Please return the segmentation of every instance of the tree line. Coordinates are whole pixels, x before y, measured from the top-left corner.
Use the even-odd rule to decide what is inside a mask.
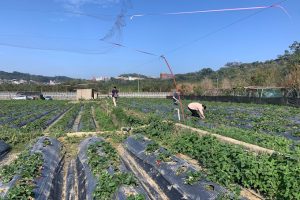
[[[206,90],[221,89],[225,91],[229,91],[233,89],[242,88],[246,86],[276,86],[300,89],[300,43],[296,41],[291,45],[290,45],[288,50],[285,50],[284,54],[279,56],[275,59],[262,62],[257,61],[252,63],[230,62],[223,67],[216,71],[210,68],[203,68],[196,72],[175,75],[178,85],[178,90],[185,94],[203,94]],[[76,79],[66,80],[63,84],[52,86],[47,85],[25,84],[16,85],[2,84],[0,86],[0,91],[50,91],[54,92],[73,91],[78,88],[92,88],[102,93],[109,93],[114,85],[122,92],[169,92],[174,90],[173,80],[163,80],[150,78],[140,75],[138,76],[145,78],[144,80],[126,81],[112,78],[110,81],[102,81],[98,82],[94,81]],[[136,74],[128,74],[132,76]]]

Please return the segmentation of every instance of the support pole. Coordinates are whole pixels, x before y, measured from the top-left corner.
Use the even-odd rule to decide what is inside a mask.
[[[177,92],[178,92],[177,87],[177,85],[176,80],[171,67],[168,62],[166,58],[164,58],[166,57],[162,55],[161,57],[165,62],[170,72],[173,79],[174,84],[176,91]],[[179,93],[178,98],[179,96],[179,101],[182,114],[183,117],[182,117],[184,121],[185,117],[184,110],[183,108],[181,98]]]

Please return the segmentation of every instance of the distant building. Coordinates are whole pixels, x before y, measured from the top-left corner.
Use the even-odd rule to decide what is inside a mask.
[[[79,100],[89,100],[94,99],[94,90],[92,89],[77,89],[76,99]]]
[[[164,80],[168,79],[172,79],[173,78],[172,74],[162,73],[160,75],[160,79]]]
[[[19,85],[20,83],[18,80],[14,79],[13,80],[12,78],[11,83],[15,85]]]
[[[128,79],[130,81],[139,80],[143,80],[144,78],[137,77],[133,77],[129,76]]]
[[[22,79],[20,80],[19,81],[20,84],[24,84],[28,82],[27,81]]]
[[[112,78],[111,77],[101,76],[99,77],[97,77],[92,80],[96,81],[108,81]]]
[[[117,77],[114,79],[123,80],[133,81],[138,80],[142,80],[145,78],[135,77],[130,76],[126,77],[120,76],[118,77]]]
[[[49,83],[49,85],[57,85],[58,83],[54,80],[50,80]]]

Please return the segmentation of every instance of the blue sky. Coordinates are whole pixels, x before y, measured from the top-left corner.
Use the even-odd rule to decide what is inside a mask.
[[[7,71],[16,71],[53,76],[54,75],[63,75],[80,78],[90,78],[94,76],[116,76],[122,73],[140,73],[152,76],[159,76],[159,72],[166,72],[167,68],[160,58],[139,53],[131,49],[138,49],[152,52],[158,55],[165,54],[175,73],[183,73],[197,71],[205,67],[210,67],[216,70],[223,66],[228,62],[236,61],[245,62],[262,61],[275,58],[284,52],[293,41],[300,41],[300,0],[288,0],[281,4],[289,12],[290,18],[279,8],[270,8],[256,14],[257,10],[165,16],[156,15],[152,16],[137,17],[130,21],[130,15],[145,13],[158,13],[259,6],[269,6],[279,1],[271,0],[148,0],[18,0],[0,0],[0,70]],[[121,30],[114,28],[116,18],[122,11],[125,15]],[[100,40],[106,36],[106,41],[121,43],[129,48],[116,47]]]

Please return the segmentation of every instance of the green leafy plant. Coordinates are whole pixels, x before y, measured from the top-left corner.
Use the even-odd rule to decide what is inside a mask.
[[[203,174],[200,172],[194,171],[196,172],[190,171],[188,171],[186,175],[186,177],[184,181],[184,183],[189,185],[193,185],[200,181],[203,177]]]
[[[43,145],[44,147],[52,145],[51,141],[47,138],[43,141]]]
[[[128,200],[145,200],[146,199],[144,195],[140,194],[137,194],[135,195],[132,194],[130,195],[125,199]]]
[[[3,183],[7,183],[12,180],[15,175],[20,175],[20,179],[16,183],[8,192],[6,197],[9,199],[29,199],[34,197],[33,190],[35,186],[34,180],[41,175],[41,168],[43,163],[43,159],[41,153],[30,154],[29,151],[26,151],[20,155],[14,162],[1,168],[0,171],[0,178]]]
[[[177,169],[175,174],[178,176],[186,172],[187,171],[187,167],[185,166],[181,166]]]
[[[165,162],[170,162],[172,160],[171,156],[173,155],[171,153],[167,151],[162,151],[164,152],[160,152],[157,157],[158,160]]]
[[[159,144],[155,142],[151,142],[153,143],[148,144],[145,150],[147,153],[152,153],[156,151],[160,148]]]
[[[122,185],[136,185],[137,183],[135,177],[130,173],[124,173],[119,171],[120,160],[116,151],[108,142],[101,141],[93,143],[89,146],[87,151],[88,159],[88,163],[94,175],[98,177],[99,181],[97,183],[96,188],[93,194],[95,199],[111,199],[115,191]],[[110,175],[107,171],[109,167],[113,167],[115,173]],[[99,155],[99,150],[102,152]]]

